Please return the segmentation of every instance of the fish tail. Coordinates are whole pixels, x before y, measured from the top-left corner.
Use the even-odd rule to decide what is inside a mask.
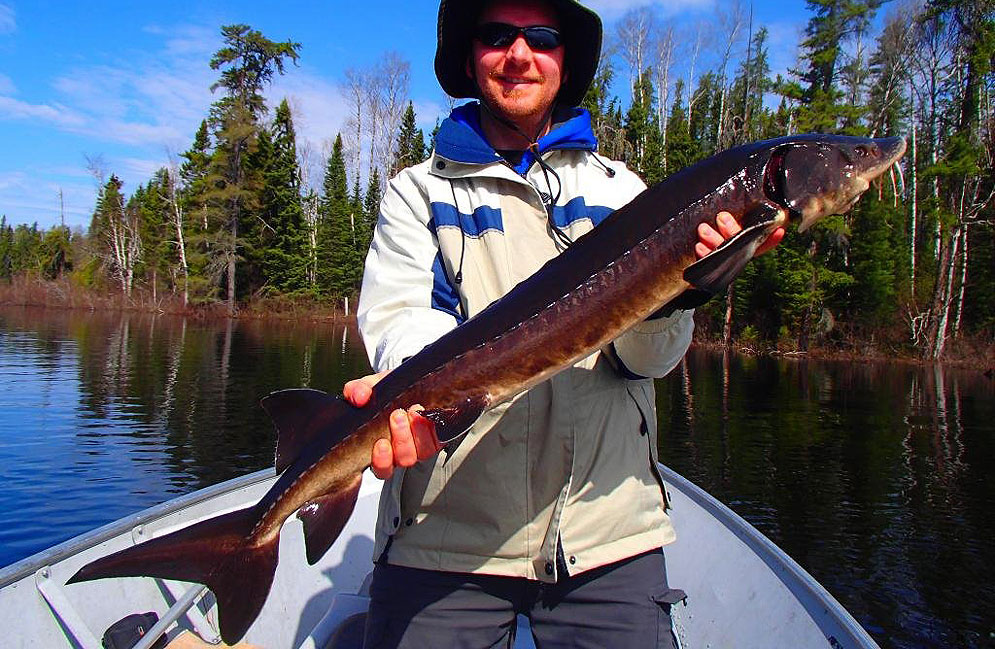
[[[110,577],[148,576],[204,584],[213,592],[217,601],[220,632],[225,643],[233,644],[242,638],[261,610],[272,584],[278,558],[279,535],[265,542],[256,541],[251,534],[258,516],[252,507],[212,518],[98,559],[81,568],[67,583],[72,583]]]

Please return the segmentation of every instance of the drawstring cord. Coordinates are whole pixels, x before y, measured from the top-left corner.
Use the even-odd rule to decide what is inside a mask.
[[[575,242],[554,220],[554,207],[558,202],[562,192],[562,181],[556,172],[541,156],[538,145],[538,137],[530,138],[514,123],[495,114],[485,102],[481,100],[480,104],[495,120],[514,131],[529,143],[527,150],[531,151],[544,176],[549,194],[539,191],[547,216],[547,223],[554,238],[564,250]],[[458,285],[462,284],[466,244],[466,234],[460,216],[453,179],[449,179],[453,200],[453,205],[456,212],[457,223],[461,236],[461,246],[460,257],[457,271],[454,277],[454,282]],[[603,169],[609,178],[615,178],[616,172],[603,161],[593,150],[591,154],[595,162]],[[551,105],[540,127],[540,132],[552,114],[554,105]],[[557,188],[554,197],[550,175],[556,180]]]
[[[466,238],[466,234],[464,230],[457,201],[453,179],[449,179],[453,200],[453,204],[456,214],[457,223],[461,236],[461,249],[458,269],[453,281],[459,286],[462,282],[463,276],[462,272],[465,255]]]
[[[526,150],[530,151],[543,172],[549,194],[539,191],[547,216],[547,223],[556,242],[565,249],[573,243],[572,238],[561,228],[556,224],[553,215],[554,207],[558,201],[562,191],[562,181],[556,173],[541,156],[538,145],[539,135],[551,118],[555,107],[555,103],[551,104],[547,110],[534,137],[529,137],[513,122],[498,115],[489,107],[485,101],[479,102],[492,118],[521,136],[528,144]],[[556,179],[557,187],[555,197],[550,179],[550,173]]]
[[[593,150],[591,153],[593,159],[598,165],[604,169],[608,178],[614,178],[616,174],[615,170],[609,166],[603,161],[600,158]]]

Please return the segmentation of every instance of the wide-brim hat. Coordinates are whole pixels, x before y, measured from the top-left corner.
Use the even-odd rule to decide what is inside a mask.
[[[575,106],[581,102],[596,73],[602,44],[602,26],[600,18],[595,12],[572,0],[547,0],[558,14],[565,48],[564,67],[568,75],[558,94],[558,100],[564,105]],[[479,92],[476,82],[467,75],[466,66],[477,17],[489,0],[442,0],[439,7],[437,48],[435,58],[435,71],[443,90],[452,97],[459,98],[477,97]]]

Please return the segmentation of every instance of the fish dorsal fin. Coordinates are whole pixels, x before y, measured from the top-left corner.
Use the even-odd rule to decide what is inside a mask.
[[[450,406],[440,407],[423,411],[420,414],[434,423],[436,436],[439,442],[446,444],[456,439],[466,432],[480,416],[487,406],[489,402],[486,396],[481,395],[466,398]]]
[[[355,506],[362,481],[362,473],[358,473],[350,483],[332,492],[309,501],[298,510],[297,517],[303,522],[306,555],[309,565],[315,565],[328,550],[341,533]]]
[[[350,431],[348,426],[335,425],[337,421],[355,409],[341,397],[332,395],[318,390],[299,388],[274,392],[262,399],[261,404],[273,421],[278,433],[275,467],[278,473],[284,471],[300,454],[304,447],[321,434],[330,447],[346,436]]]
[[[685,269],[683,276],[695,289],[708,292],[714,295],[724,291],[743,269],[769,235],[780,211],[775,205],[762,205],[742,219],[749,225],[708,254]]]

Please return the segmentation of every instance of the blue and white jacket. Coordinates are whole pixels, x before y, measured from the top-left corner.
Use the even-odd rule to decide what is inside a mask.
[[[674,316],[645,321],[615,341],[612,355],[599,353],[482,416],[456,449],[394,474],[382,494],[376,549],[378,558],[392,535],[389,563],[420,568],[517,576],[553,582],[562,569],[574,574],[661,546],[674,540],[656,463],[656,413],[651,377],[663,376],[679,363],[691,340],[692,313],[678,311]],[[528,152],[515,168],[496,153],[483,136],[475,102],[456,108],[439,130],[433,156],[389,181],[367,260],[358,313],[360,329],[375,370],[389,370],[500,297],[560,252],[544,202],[556,199],[550,213],[554,223],[574,241],[646,188],[623,164],[598,158],[589,113],[575,108],[538,142],[546,170]]]

